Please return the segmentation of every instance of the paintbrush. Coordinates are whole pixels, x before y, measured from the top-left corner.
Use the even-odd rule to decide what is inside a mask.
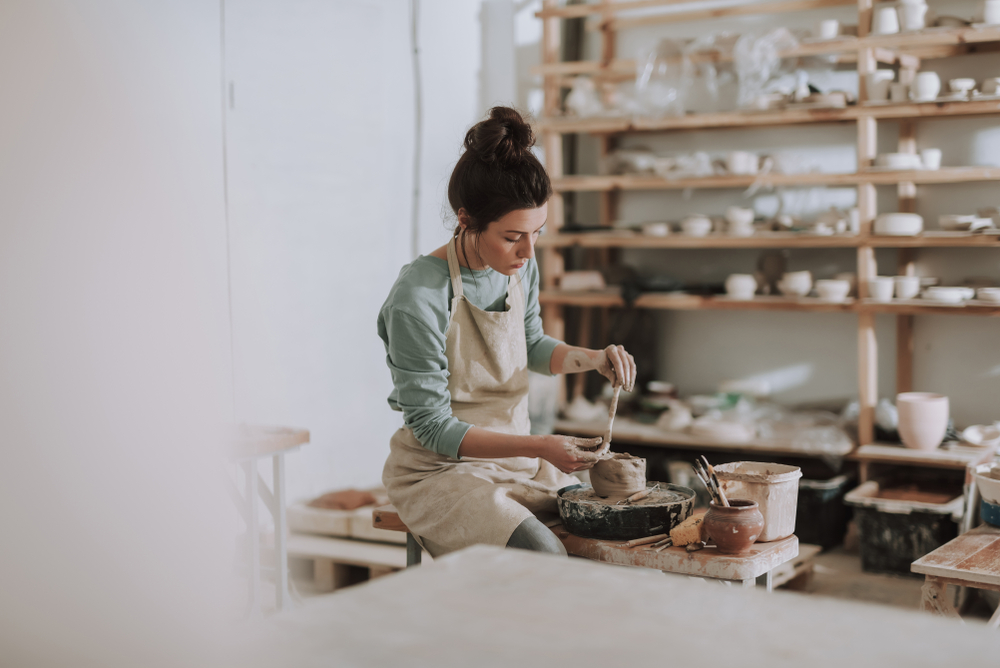
[[[710,476],[700,461],[696,460],[694,464],[694,469],[696,474],[705,486],[713,500],[719,505],[723,505],[719,496],[719,492],[713,484]]]
[[[713,467],[709,463],[706,457],[702,454],[701,458],[707,471],[711,478],[717,490],[723,506],[729,507],[729,502],[722,489]]]

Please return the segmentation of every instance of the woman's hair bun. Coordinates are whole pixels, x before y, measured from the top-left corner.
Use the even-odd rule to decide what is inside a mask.
[[[497,162],[508,164],[522,161],[526,156],[531,155],[530,150],[535,143],[535,137],[531,127],[514,108],[500,106],[491,108],[488,118],[478,123],[467,132],[464,143],[466,150],[471,152],[487,163]]]

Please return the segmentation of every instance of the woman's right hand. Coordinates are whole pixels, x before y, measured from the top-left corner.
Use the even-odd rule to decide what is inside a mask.
[[[570,473],[591,468],[598,462],[609,449],[610,444],[603,444],[603,439],[599,437],[593,438],[583,438],[554,434],[539,437],[541,440],[539,456],[551,463],[564,473]]]

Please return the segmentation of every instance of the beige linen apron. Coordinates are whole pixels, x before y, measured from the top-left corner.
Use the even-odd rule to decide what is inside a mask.
[[[494,459],[452,458],[424,449],[409,428],[403,427],[394,434],[382,476],[389,497],[404,523],[434,556],[479,543],[505,546],[516,526],[536,512],[556,512],[555,492],[561,487],[579,482],[543,459],[526,457]],[[454,238],[447,248],[449,270],[454,294],[446,343],[452,415],[473,426],[507,434],[529,435],[527,353],[524,327],[525,291],[514,285],[517,274],[509,278],[505,312],[488,312],[478,308],[464,297]]]

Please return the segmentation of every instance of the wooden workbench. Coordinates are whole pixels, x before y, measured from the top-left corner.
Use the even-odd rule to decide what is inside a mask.
[[[694,577],[738,581],[745,587],[753,587],[759,576],[766,575],[768,592],[772,589],[771,573],[777,567],[795,558],[798,554],[798,539],[794,536],[778,541],[766,543],[756,543],[751,546],[749,555],[739,557],[722,554],[714,546],[690,553],[684,547],[671,547],[658,552],[648,546],[624,547],[623,542],[583,538],[569,533],[560,524],[551,529],[563,543],[569,554],[605,563],[646,568]]]
[[[946,595],[947,584],[996,591],[1000,591],[1000,528],[984,524],[959,536],[914,562],[911,566],[912,572],[925,575],[925,583],[922,588],[921,608],[943,616],[957,618],[958,614]],[[988,623],[993,629],[1000,628],[1000,607]]]

